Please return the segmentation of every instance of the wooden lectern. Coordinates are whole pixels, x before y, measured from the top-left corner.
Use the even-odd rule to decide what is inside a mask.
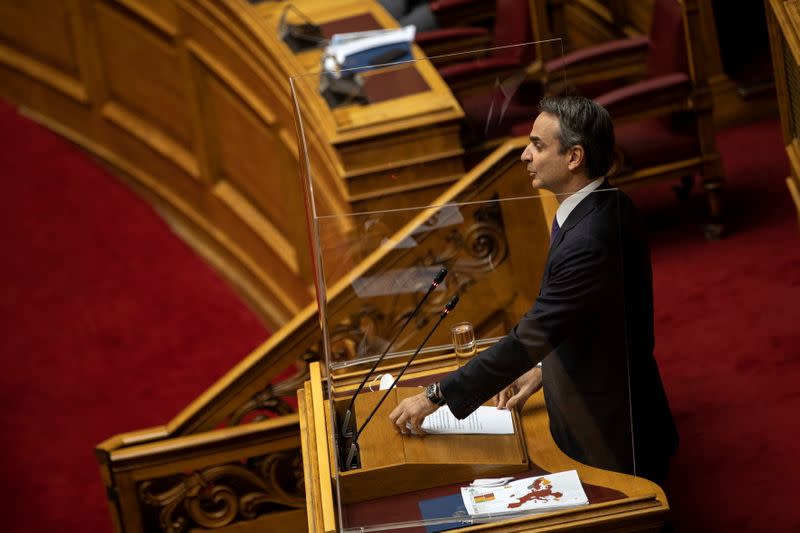
[[[363,501],[447,484],[469,482],[476,478],[504,476],[529,469],[518,415],[514,411],[515,435],[428,435],[424,437],[399,434],[387,417],[402,399],[420,393],[418,387],[400,387],[392,390],[359,437],[361,468],[340,473],[341,496],[344,503]],[[385,391],[360,393],[355,404],[355,421],[361,425],[383,396]]]
[[[415,388],[399,389],[394,402],[386,401],[377,414],[375,426],[368,425],[360,439],[363,469],[338,474],[338,492],[328,404],[323,391],[323,380],[319,363],[313,363],[311,370],[311,378],[298,393],[309,531],[327,533],[342,530],[386,530],[385,525],[403,523],[404,531],[425,532],[423,525],[415,526],[414,522],[422,519],[418,505],[420,501],[459,493],[458,487],[473,478],[516,472],[518,478],[576,469],[587,494],[590,505],[565,510],[535,514],[472,525],[468,517],[459,531],[652,531],[660,531],[669,509],[663,490],[657,485],[645,479],[586,466],[573,460],[561,452],[552,440],[542,392],[533,396],[515,421],[516,434],[499,444],[498,436],[400,436],[386,419],[384,424],[379,424],[381,418],[385,419],[396,401],[419,390]],[[437,369],[422,361],[415,371],[413,364],[407,376],[431,380],[457,366],[459,362],[443,360]],[[374,404],[377,400],[368,393],[363,400],[357,400],[356,411]],[[478,441],[490,438],[492,444],[483,448]]]

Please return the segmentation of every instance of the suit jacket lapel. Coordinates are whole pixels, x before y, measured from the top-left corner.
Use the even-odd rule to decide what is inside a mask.
[[[596,207],[601,198],[601,195],[609,193],[598,192],[604,189],[610,189],[611,187],[608,181],[604,180],[600,186],[593,192],[589,194],[579,202],[577,206],[571,211],[563,225],[559,230],[551,247],[548,259],[552,253],[564,239],[566,234],[582,219]]]

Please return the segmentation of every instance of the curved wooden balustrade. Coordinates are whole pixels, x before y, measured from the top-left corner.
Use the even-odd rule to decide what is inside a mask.
[[[316,305],[307,305],[295,318],[249,355],[166,425],[116,436],[99,445],[97,452],[118,522],[128,524],[126,531],[135,531],[154,511],[152,502],[166,499],[147,496],[155,491],[142,489],[144,481],[188,471],[220,473],[215,468],[228,465],[244,435],[261,434],[265,440],[273,441],[272,428],[267,422],[235,425],[258,412],[284,413],[279,395],[293,396],[307,376],[304,372],[293,380],[273,386],[273,378],[291,365],[304,369],[307,361],[319,358],[320,333]],[[474,279],[475,271],[460,271],[460,264],[470,257],[469,249],[461,249],[443,259],[443,263],[452,271],[447,280],[460,280],[464,292],[460,309],[465,316],[476,317],[475,323],[482,336],[501,334],[525,311],[537,293],[549,235],[546,221],[553,217],[556,205],[551,195],[538,200],[530,198],[516,208],[501,202],[487,237],[495,240],[493,293],[488,296]],[[386,241],[396,244],[413,234],[419,244],[415,253],[388,245],[373,252],[329,289],[328,306],[332,330],[339,326],[343,336],[360,334],[353,317],[365,316],[361,301],[354,294],[353,281],[362,276],[404,266],[434,250],[442,250],[445,231],[416,231],[428,223],[437,208],[427,208],[418,212]],[[518,138],[502,145],[484,161],[435,200],[435,205],[524,196],[530,192],[529,179],[518,159],[528,139]],[[386,319],[384,324],[395,324],[391,310],[405,308],[397,302],[410,295],[391,295],[370,301]],[[297,440],[281,449],[286,453],[299,441],[300,434],[295,413],[278,418],[291,426]],[[343,383],[357,382],[365,369],[344,369],[338,379]],[[462,206],[465,232],[475,226],[471,219],[478,207]],[[187,491],[192,478],[184,476],[175,492]],[[393,360],[382,367],[390,371],[400,363]],[[345,359],[350,355],[343,349],[339,355]],[[480,227],[486,227],[486,219],[482,217]],[[239,458],[249,457],[249,453],[241,452]],[[182,519],[196,521],[198,515]]]
[[[0,96],[23,107],[27,114],[97,155],[151,202],[183,238],[233,283],[274,330],[286,323],[313,299],[313,280],[299,170],[302,165],[288,78],[317,68],[319,51],[296,55],[278,38],[276,12],[283,4],[267,2],[256,8],[244,0],[39,0],[35,2],[3,2],[0,8]],[[348,106],[330,111],[317,93],[316,83],[300,84],[300,101],[308,124],[305,130],[319,208],[335,214],[400,202],[425,203],[463,175],[458,128],[461,109],[430,65],[417,72],[427,90],[367,106]],[[373,0],[345,1],[335,13],[322,2],[294,2],[322,22],[365,14],[379,27],[397,25]],[[397,175],[390,188],[380,176]]]

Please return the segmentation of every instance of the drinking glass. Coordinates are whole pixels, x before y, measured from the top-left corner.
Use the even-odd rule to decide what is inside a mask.
[[[470,322],[462,322],[451,326],[451,332],[454,350],[457,356],[462,357],[470,357],[476,354],[477,349],[474,328]]]

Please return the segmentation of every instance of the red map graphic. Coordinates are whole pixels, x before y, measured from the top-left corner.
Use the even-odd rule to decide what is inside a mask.
[[[525,503],[532,500],[544,503],[550,500],[557,500],[564,495],[560,492],[553,492],[551,482],[545,478],[536,478],[532,484],[527,487],[530,491],[519,498],[517,502],[510,503],[507,507],[512,509],[520,507]]]

